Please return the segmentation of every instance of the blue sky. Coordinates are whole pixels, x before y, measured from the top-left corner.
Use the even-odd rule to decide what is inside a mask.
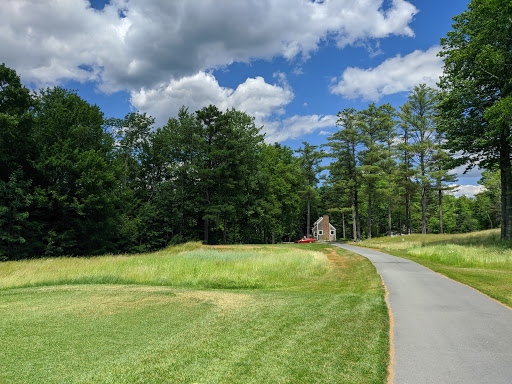
[[[334,132],[337,112],[348,107],[363,109],[372,101],[380,104],[389,102],[397,108],[405,102],[409,90],[420,82],[434,86],[442,72],[442,62],[437,56],[440,40],[451,29],[452,17],[466,10],[469,0],[245,0],[41,0],[4,0],[1,25],[0,60],[16,70],[24,82],[34,88],[57,85],[76,90],[86,100],[99,105],[107,117],[122,117],[131,111],[139,110],[155,117],[159,127],[184,104],[194,111],[211,102],[224,109],[234,107],[255,116],[270,142],[278,141],[296,150],[304,140],[314,144],[325,143],[328,134]],[[469,195],[475,192],[479,171],[460,176],[461,191]]]

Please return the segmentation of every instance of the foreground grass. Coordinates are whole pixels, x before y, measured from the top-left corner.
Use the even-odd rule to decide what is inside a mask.
[[[379,238],[363,241],[362,246],[381,249],[389,253],[415,261],[433,270],[470,286],[494,298],[507,305],[512,307],[512,243],[500,240],[499,230],[490,230],[466,234],[448,235],[412,235],[389,238]]]
[[[3,287],[0,291],[0,383],[299,383],[385,383],[388,360],[388,318],[381,282],[372,265],[365,259],[320,245],[256,247],[204,248],[195,243],[152,254],[102,258],[37,260],[0,264],[0,274]]]

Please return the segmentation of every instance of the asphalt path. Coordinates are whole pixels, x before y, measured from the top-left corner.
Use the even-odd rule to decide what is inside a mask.
[[[375,266],[382,277],[389,293],[388,300],[394,321],[393,334],[394,356],[392,364],[394,384],[453,384],[457,383],[472,384],[512,384],[512,310],[504,306],[475,290],[440,275],[414,262],[373,250],[344,244],[336,244],[340,247],[368,258]]]

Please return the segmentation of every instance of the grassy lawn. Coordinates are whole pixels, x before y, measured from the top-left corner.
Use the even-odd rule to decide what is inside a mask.
[[[377,248],[394,255],[410,259],[446,276],[470,286],[511,307],[512,307],[512,243],[500,241],[500,230],[490,230],[466,234],[448,235],[414,235],[380,238],[363,241],[360,245],[372,248]]]
[[[387,374],[389,321],[380,278],[366,259],[321,244],[269,246],[203,247],[198,244],[188,244],[152,254],[87,258],[63,258],[0,263],[0,383],[385,383]]]

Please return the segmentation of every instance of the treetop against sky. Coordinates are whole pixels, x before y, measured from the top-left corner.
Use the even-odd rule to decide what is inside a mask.
[[[1,61],[16,70],[24,82],[35,88],[58,85],[77,90],[79,95],[100,107],[107,117],[123,117],[130,111],[139,110],[155,117],[157,126],[161,126],[184,105],[194,111],[213,103],[223,110],[233,107],[255,117],[257,126],[262,126],[268,142],[277,141],[296,149],[305,141],[315,145],[326,143],[326,137],[336,131],[337,112],[350,107],[365,109],[369,102],[390,103],[397,108],[405,102],[410,90],[420,82],[434,87],[442,72],[442,60],[438,56],[440,40],[451,29],[452,17],[467,9],[468,0],[418,0],[318,1],[276,0],[261,2],[217,0],[164,2],[156,0],[78,0],[56,1],[4,0],[2,7],[3,22],[0,28],[3,37],[0,41]],[[473,172],[458,178],[466,194],[475,186],[480,172]]]

